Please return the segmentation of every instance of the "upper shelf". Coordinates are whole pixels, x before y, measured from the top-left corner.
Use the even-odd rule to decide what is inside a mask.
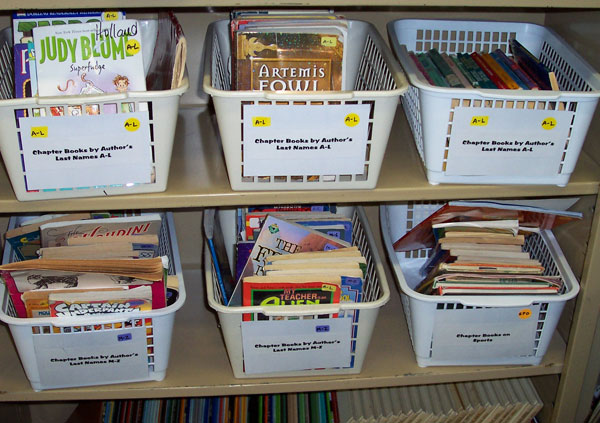
[[[257,191],[232,191],[229,184],[220,144],[209,110],[204,107],[180,109],[167,191],[160,193],[74,199],[17,202],[5,171],[0,173],[0,213],[138,208],[142,209],[161,208],[169,209],[176,208],[256,204],[330,202],[344,203],[351,202],[375,202],[417,200],[433,200],[481,198],[500,198],[566,196],[597,194],[600,180],[600,167],[583,152],[568,186],[563,188],[550,185],[430,185],[427,180],[410,131],[401,109],[399,109],[391,134],[377,187],[372,190]]]
[[[174,1],[158,0],[132,0],[127,3],[127,8],[196,7],[264,7],[283,6],[294,7],[311,6],[315,7],[342,6],[365,6],[365,0],[329,0],[325,2],[321,0],[295,0],[283,2],[276,0],[178,0]],[[93,2],[83,3],[79,0],[64,0],[60,2],[48,2],[44,0],[31,0],[26,2],[15,0],[6,0],[0,3],[0,10],[19,10],[23,8],[32,9],[71,9],[94,8],[100,9],[113,8],[119,9],[124,7],[123,2],[118,0],[97,0]],[[457,1],[445,0],[369,0],[368,6],[388,6],[451,7],[500,7],[499,2],[495,0],[463,0]],[[600,8],[600,4],[595,0],[506,0],[500,3],[502,8],[518,7],[543,8]]]

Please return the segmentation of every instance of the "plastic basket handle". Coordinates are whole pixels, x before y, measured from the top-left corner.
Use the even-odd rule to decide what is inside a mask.
[[[293,306],[285,306],[267,307],[251,312],[259,312],[267,316],[288,316],[324,314],[335,314],[340,312],[340,304],[327,304],[325,305],[319,305],[316,313],[314,305],[308,306],[295,305]]]
[[[102,103],[116,101],[124,101],[129,97],[128,93],[107,93],[95,96],[86,95],[64,96],[50,96],[38,97],[36,100],[37,104],[44,105],[67,104],[75,104],[77,105],[93,103]]]

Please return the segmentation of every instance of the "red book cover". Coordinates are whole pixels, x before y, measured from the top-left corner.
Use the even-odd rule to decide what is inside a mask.
[[[126,286],[133,288],[144,285],[141,280],[128,277],[123,277],[115,275],[110,275],[86,273],[79,273],[64,271],[58,271],[34,270],[13,271],[3,270],[0,275],[4,281],[12,300],[17,316],[23,318],[27,317],[27,312],[21,293],[32,290],[44,290],[49,293],[55,290],[60,290],[72,288],[93,290],[110,287]],[[166,286],[165,279],[149,283],[152,289],[152,309],[166,308]],[[97,281],[95,276],[100,277]]]
[[[305,275],[303,276],[253,276],[244,278],[242,288],[242,306],[256,306],[313,305],[339,303],[340,299],[340,277],[321,278],[317,275]],[[243,314],[243,321],[253,320],[253,314]]]
[[[476,52],[469,54],[477,64],[490,80],[499,88],[504,89],[508,89],[508,87],[496,73],[492,69],[486,62],[480,54]]]

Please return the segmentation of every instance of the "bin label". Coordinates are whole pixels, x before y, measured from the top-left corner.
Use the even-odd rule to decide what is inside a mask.
[[[242,322],[242,337],[244,368],[246,374],[251,374],[292,371],[325,368],[349,367],[351,363],[351,327],[352,319],[336,318],[310,319],[255,321]]]
[[[243,105],[243,176],[318,175],[329,175],[364,174],[367,141],[369,129],[370,104],[334,104],[302,105],[263,104],[259,105]]]
[[[150,145],[150,134],[148,112],[131,112],[133,113],[75,116],[47,116],[19,118],[22,138],[21,142],[27,190],[38,190],[130,185],[152,182],[152,151]]]
[[[570,111],[518,109],[458,108],[454,112],[446,165],[446,174],[468,176],[478,175],[495,176],[527,176],[538,177],[558,175],[569,135],[574,114]],[[441,138],[438,143],[444,144]]]
[[[147,379],[149,374],[146,332],[146,327],[132,327],[119,330],[101,330],[101,324],[99,328],[91,326],[72,327],[72,332],[68,333],[33,335],[33,342],[38,369],[40,376],[40,383],[45,387],[60,387],[104,384],[119,381],[131,381]]]
[[[556,128],[557,123],[556,119],[552,117],[548,117],[543,120],[541,124],[542,128],[546,130],[551,130]]]
[[[434,318],[432,348],[432,359],[458,360],[462,362],[469,359],[478,360],[484,358],[497,359],[495,358],[530,356],[534,353],[535,335],[538,320],[533,316],[538,316],[540,305],[534,304],[526,308],[520,307],[496,307],[481,309],[456,309],[436,310]],[[526,310],[532,318],[523,318],[522,313]]]
[[[471,126],[486,126],[488,122],[489,118],[488,116],[473,116],[470,123]]]

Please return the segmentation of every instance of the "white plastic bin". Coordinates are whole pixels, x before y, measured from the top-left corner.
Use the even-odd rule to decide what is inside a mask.
[[[15,195],[19,201],[54,199],[159,192],[166,190],[173,146],[180,96],[184,94],[189,84],[186,76],[180,87],[170,90],[48,97],[8,98],[2,96],[0,102],[0,149]],[[28,171],[24,157],[21,129],[17,117],[22,115],[25,110],[32,120],[38,115],[51,116],[51,110],[54,106],[64,111],[64,116],[52,116],[52,122],[58,123],[67,119],[85,119],[87,131],[94,134],[103,130],[107,118],[116,114],[126,121],[127,115],[124,110],[147,114],[149,126],[142,125],[140,130],[149,131],[149,139],[151,150],[151,175],[149,183],[127,183],[127,170],[118,182],[100,186],[81,185],[79,178],[70,179],[71,185],[39,189],[28,184]],[[9,60],[12,56],[12,36],[10,28],[6,28],[0,34],[0,47],[7,60],[0,62],[0,80],[7,84],[7,91],[13,92],[13,63]],[[83,111],[89,106],[100,109],[101,113],[97,115],[66,116],[70,106],[81,107]],[[85,148],[86,133],[77,133],[72,136],[82,140],[81,146]],[[52,131],[52,125],[48,124],[48,131]],[[111,115],[103,113],[109,109]]]
[[[360,374],[380,308],[389,301],[389,289],[382,265],[364,210],[359,207],[338,208],[338,212],[353,218],[353,240],[367,260],[367,275],[364,281],[362,302],[319,305],[295,306],[254,306],[250,307],[232,306],[225,306],[220,293],[209,247],[205,245],[204,253],[207,296],[209,304],[217,313],[233,373],[235,378],[302,376],[345,374]],[[242,316],[246,313],[263,313],[284,332],[300,320],[340,314],[337,319],[349,318],[351,312],[356,314],[351,326],[350,342],[352,349],[350,366],[255,373],[250,374],[245,371],[242,326]],[[233,263],[235,239],[235,210],[218,210],[226,244],[229,246],[228,255],[231,263]],[[231,225],[223,224],[232,221]]]
[[[513,184],[549,184],[565,186],[573,172],[600,95],[600,75],[562,39],[549,29],[535,24],[508,22],[403,19],[388,23],[388,34],[395,53],[407,74],[411,87],[401,100],[430,183]],[[561,91],[446,88],[429,85],[406,52],[419,53],[434,48],[449,54],[493,51],[499,48],[510,56],[508,41],[514,37],[556,74]],[[466,143],[486,140],[489,144]]]
[[[175,302],[165,308],[148,311],[85,317],[63,317],[17,318],[9,294],[4,284],[0,284],[0,319],[9,327],[23,367],[33,389],[37,391],[48,389],[145,381],[159,381],[165,378],[168,365],[175,313],[184,304],[186,295],[172,213],[165,213],[163,217],[163,223],[159,240],[159,254],[169,256],[169,277],[178,279],[178,296]],[[17,261],[10,245],[6,242],[2,263]],[[15,227],[20,222],[20,217],[11,217],[9,227]]]
[[[441,365],[501,365],[510,364],[539,365],[546,352],[566,301],[575,297],[579,291],[579,286],[551,230],[542,230],[527,237],[525,249],[545,267],[545,275],[560,275],[564,282],[563,292],[555,295],[434,296],[421,294],[413,291],[421,281],[418,270],[425,262],[429,251],[425,249],[406,252],[394,252],[393,243],[409,230],[438,209],[442,205],[407,203],[380,207],[381,228],[384,242],[400,289],[403,307],[418,365],[422,367]]]
[[[299,92],[232,91],[230,86],[231,58],[228,20],[211,23],[208,29],[205,47],[204,80],[203,89],[212,96],[225,157],[230,184],[233,190],[292,190],[325,189],[370,189],[376,186],[399,96],[407,90],[408,82],[390,50],[372,25],[365,22],[350,20],[347,45],[347,86],[340,92],[325,91],[305,93]],[[326,164],[319,164],[314,160],[307,160],[285,157],[286,165],[281,165],[279,170],[271,170],[274,165],[266,163],[270,171],[263,174],[263,169],[249,170],[248,152],[252,146],[251,140],[243,137],[244,109],[259,105],[270,114],[277,113],[281,122],[285,118],[302,123],[292,129],[287,128],[276,137],[284,139],[319,139],[327,134],[312,129],[313,118],[324,126],[331,124],[331,120],[322,121],[323,110],[337,114],[349,106],[359,114],[362,120],[368,119],[368,133],[366,137],[366,151],[363,166],[361,153],[352,152],[358,160],[359,172],[344,172],[343,163],[338,173],[329,171]],[[352,150],[344,143],[344,149],[340,150],[340,156]],[[268,157],[282,153],[274,150],[264,154]],[[334,162],[337,156],[331,158],[330,162]],[[292,165],[298,168],[291,170]]]

